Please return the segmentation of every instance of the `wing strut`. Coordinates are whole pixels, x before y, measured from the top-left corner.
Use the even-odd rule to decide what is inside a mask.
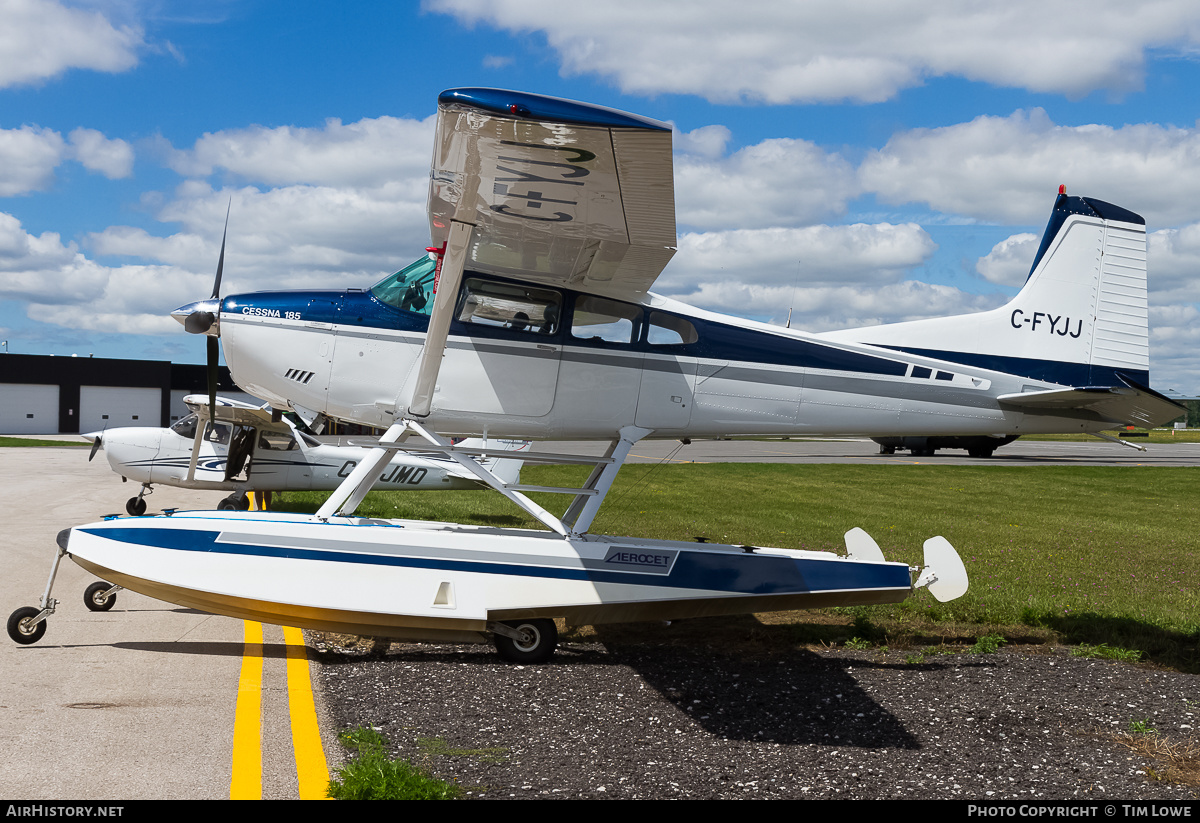
[[[429,414],[451,322],[473,228],[470,224],[451,220],[451,226],[435,283],[434,303],[412,397],[409,406],[409,415],[423,419]]]

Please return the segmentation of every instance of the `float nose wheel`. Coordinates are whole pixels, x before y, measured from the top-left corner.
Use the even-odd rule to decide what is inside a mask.
[[[55,612],[58,602],[51,597],[54,581],[61,561],[67,554],[66,547],[70,529],[65,529],[59,533],[57,540],[59,544],[42,600],[43,608],[25,607],[16,609],[10,616],[7,623],[8,636],[15,642],[22,645],[36,644],[44,635],[47,627],[46,620]]]
[[[493,624],[494,642],[501,657],[508,662],[527,664],[535,664],[547,662],[556,650],[558,636],[555,621],[548,619],[532,619]]]
[[[34,644],[43,637],[47,628],[44,611],[35,607],[23,607],[14,611],[8,619],[7,630],[10,637],[14,642],[23,645]]]

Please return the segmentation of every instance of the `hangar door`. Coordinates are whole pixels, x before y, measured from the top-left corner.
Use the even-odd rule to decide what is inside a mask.
[[[58,385],[32,384],[4,384],[0,389],[0,434],[56,434],[59,430],[59,389]]]
[[[162,390],[158,388],[147,388],[80,386],[80,433],[115,428],[137,426],[161,427],[161,412]]]

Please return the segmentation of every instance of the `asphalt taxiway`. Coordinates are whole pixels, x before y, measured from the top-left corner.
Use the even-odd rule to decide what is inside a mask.
[[[290,653],[280,627],[265,626],[261,644],[248,646],[244,621],[204,614],[122,590],[110,612],[91,612],[84,606],[83,591],[95,579],[68,559],[61,564],[52,594],[60,603],[39,643],[21,647],[5,637],[0,646],[0,738],[6,742],[6,756],[0,764],[0,798],[37,800],[228,799],[234,789],[234,734],[239,726],[253,729],[240,750],[241,789],[268,799],[298,798],[300,792],[294,751],[287,666]],[[0,552],[4,568],[3,618],[20,606],[38,606],[52,565],[58,530],[99,520],[108,513],[124,513],[124,502],[139,489],[112,473],[102,455],[89,464],[87,449],[45,448],[0,448],[0,486],[4,491],[4,532]],[[166,507],[211,508],[223,494],[158,487],[148,499],[151,513]],[[248,681],[244,673],[247,658],[259,674]]]
[[[1144,452],[1119,444],[1099,440],[1082,442],[1018,440],[997,450],[992,458],[970,458],[964,450],[939,450],[933,457],[913,457],[905,450],[889,456],[880,454],[878,445],[866,438],[809,440],[800,439],[776,440],[733,439],[729,440],[695,440],[685,445],[677,440],[646,440],[635,444],[628,462],[650,462],[697,463],[712,462],[833,463],[885,465],[1069,466],[1200,466],[1200,443],[1147,443]],[[607,444],[591,442],[537,443],[533,449],[563,453],[603,454]]]
[[[248,733],[260,749],[239,755],[257,777],[257,790],[264,799],[300,797],[288,659],[294,676],[297,649],[286,645],[281,628],[266,626],[260,644],[248,635],[244,621],[207,615],[122,590],[111,612],[87,611],[81,595],[93,578],[69,561],[63,562],[53,594],[61,602],[42,641],[19,647],[6,637],[0,645],[0,738],[7,742],[7,755],[0,767],[0,797],[37,800],[221,799],[235,791],[235,740],[239,733],[239,701],[250,701],[256,715]],[[55,553],[56,533],[124,510],[124,501],[138,491],[134,483],[123,484],[100,457],[88,463],[86,448],[0,448],[0,486],[4,491],[4,536],[0,548],[6,584],[0,610],[5,618],[17,607],[38,605]],[[644,441],[633,448],[632,462],[751,462],[885,464],[898,468],[915,465],[1058,466],[1200,466],[1200,443],[1150,444],[1144,453],[1112,443],[1016,441],[984,461],[950,449],[928,458],[879,454],[877,445],[867,440],[732,440],[724,441]],[[158,487],[148,500],[151,510],[212,507],[223,494]],[[604,443],[549,443],[536,446],[546,451],[603,453]],[[334,729],[322,726],[319,733],[330,763],[339,756]],[[258,656],[260,669],[247,680],[246,660]],[[315,707],[320,720],[323,710],[318,693]]]

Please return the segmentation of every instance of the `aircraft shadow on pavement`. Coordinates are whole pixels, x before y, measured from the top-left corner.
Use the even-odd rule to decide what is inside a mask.
[[[636,692],[643,683],[676,709],[670,721],[690,723],[717,737],[757,743],[808,744],[878,748],[920,749],[920,742],[892,712],[859,684],[855,669],[894,669],[899,673],[941,669],[950,664],[934,661],[915,664],[886,663],[848,655],[823,655],[801,648],[773,651],[735,649],[698,640],[669,643],[638,641],[623,627],[621,639],[606,643],[603,630],[596,630],[600,641],[564,639],[554,659],[545,666],[551,675],[528,694],[532,701],[540,688],[590,695]],[[380,707],[391,704],[386,694],[406,694],[405,702],[428,704],[417,713],[445,717],[450,705],[469,705],[486,715],[493,695],[515,688],[532,688],[521,668],[501,662],[488,646],[406,644],[376,644],[372,653],[321,653],[322,670],[334,696],[345,686],[358,696],[343,708],[363,711],[369,703],[351,682],[365,682],[381,695]],[[381,715],[342,717],[344,723],[381,722],[392,710],[380,708]],[[433,706],[444,699],[447,707]]]

